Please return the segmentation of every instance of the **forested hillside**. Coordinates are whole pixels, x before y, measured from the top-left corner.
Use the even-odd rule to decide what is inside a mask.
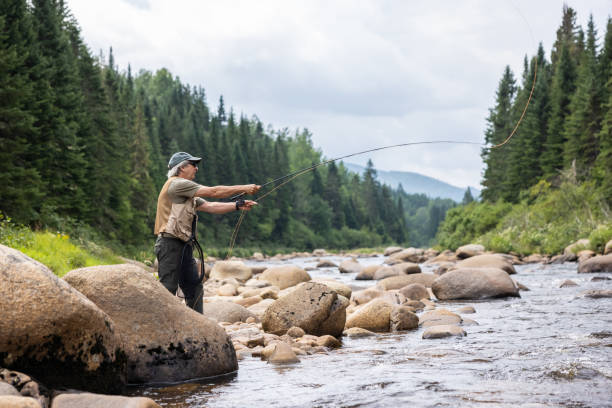
[[[18,223],[60,231],[85,231],[126,247],[151,246],[157,195],[166,178],[168,160],[172,153],[180,150],[204,157],[196,181],[207,185],[255,183],[259,184],[321,161],[322,153],[313,147],[309,130],[268,129],[257,117],[238,114],[226,106],[222,98],[211,109],[204,88],[186,84],[166,70],[133,72],[128,68],[122,71],[115,65],[112,48],[106,57],[95,56],[84,43],[77,23],[63,2],[55,0],[3,0],[0,7],[0,211]],[[297,179],[267,197],[244,221],[238,239],[239,246],[311,249],[318,246],[342,248],[410,242],[404,218],[403,196],[378,182],[371,167],[360,177],[333,163]],[[200,235],[205,245],[222,248],[228,244],[237,215],[215,216],[203,214],[200,223]]]
[[[480,241],[495,250],[504,251],[556,253],[576,239],[590,237],[594,248],[603,240],[612,238],[612,43],[612,20],[608,18],[605,34],[600,37],[591,17],[585,30],[576,24],[576,12],[565,5],[562,19],[549,59],[541,45],[536,56],[525,58],[523,71],[519,81],[507,66],[497,88],[495,105],[487,118],[486,143],[498,144],[508,137],[523,111],[531,90],[537,64],[537,79],[531,102],[522,123],[510,143],[498,149],[483,150],[482,154],[486,167],[483,181],[482,202],[452,209],[438,234],[439,245],[452,248],[470,241]]]

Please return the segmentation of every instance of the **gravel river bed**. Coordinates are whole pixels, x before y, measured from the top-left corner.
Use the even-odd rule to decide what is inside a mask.
[[[480,301],[437,302],[439,306],[455,311],[463,306],[472,305],[477,313],[464,316],[479,324],[464,326],[467,336],[432,340],[421,339],[423,328],[399,333],[387,333],[365,338],[342,338],[342,347],[324,354],[301,356],[299,363],[288,365],[272,365],[258,358],[248,357],[241,360],[237,373],[225,377],[162,387],[139,387],[131,389],[130,394],[148,396],[164,407],[395,407],[404,406],[427,407],[612,407],[612,298],[592,298],[581,296],[582,292],[592,289],[612,289],[612,281],[604,274],[577,274],[577,263],[566,263],[561,265],[528,264],[515,266],[517,271],[513,278],[531,290],[521,292],[521,297]],[[376,281],[355,281],[355,274],[341,274],[336,267],[308,271],[313,278],[330,277],[349,285],[356,290],[376,285]],[[271,265],[294,264],[303,268],[314,266],[319,258],[298,258],[287,261],[265,263]],[[383,257],[359,258],[362,265],[382,264]],[[560,284],[567,279],[573,280],[578,286],[559,288]],[[422,265],[423,272],[433,272],[433,266]],[[347,258],[324,257],[337,263]],[[253,266],[263,263],[246,262]],[[602,276],[604,280],[591,280]]]

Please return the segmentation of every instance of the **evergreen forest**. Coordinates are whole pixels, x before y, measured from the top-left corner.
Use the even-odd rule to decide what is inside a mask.
[[[483,176],[482,202],[453,208],[439,229],[437,239],[441,246],[453,248],[471,241],[479,241],[491,249],[504,252],[557,254],[567,245],[580,238],[590,238],[592,249],[600,251],[607,240],[612,239],[612,21],[608,15],[606,30],[601,37],[590,15],[586,29],[576,24],[577,12],[566,4],[549,59],[541,44],[535,56],[524,59],[524,69],[518,79],[507,66],[499,82],[494,107],[490,109],[485,136],[487,144],[496,145],[506,139],[521,116],[533,89],[529,107],[519,128],[509,143],[498,149],[484,149],[481,154],[486,167]],[[533,78],[537,72],[537,80],[533,88]]]
[[[260,184],[325,160],[322,152],[314,147],[308,129],[291,130],[267,128],[258,117],[235,113],[221,97],[214,108],[210,107],[204,87],[187,85],[167,70],[132,72],[129,66],[122,71],[116,66],[112,49],[104,56],[95,56],[82,39],[78,24],[62,0],[3,0],[0,7],[0,212],[14,223],[26,225],[36,230],[52,230],[102,241],[117,248],[137,250],[152,247],[157,195],[166,179],[168,158],[176,151],[186,151],[203,158],[196,180],[203,185]],[[238,235],[237,246],[264,249],[293,249],[374,247],[386,244],[428,244],[446,212],[454,203],[396,191],[378,182],[371,161],[363,177],[351,173],[339,162],[323,166],[287,184],[270,195],[246,217]],[[208,248],[227,248],[238,214],[219,216],[200,214],[199,238]],[[414,233],[407,227],[408,223],[414,224]]]

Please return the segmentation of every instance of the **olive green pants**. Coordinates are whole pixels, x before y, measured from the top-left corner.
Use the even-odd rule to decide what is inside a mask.
[[[185,296],[185,300],[188,307],[200,313],[203,313],[203,286],[202,282],[194,282],[193,277],[197,277],[198,274],[196,261],[193,257],[193,250],[191,246],[178,239],[158,236],[155,245],[155,251],[158,261],[158,273],[160,282],[173,294],[175,295],[179,286]]]

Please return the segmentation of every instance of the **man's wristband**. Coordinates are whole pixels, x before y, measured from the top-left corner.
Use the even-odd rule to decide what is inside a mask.
[[[235,202],[236,209],[237,211],[241,208],[240,207],[244,206],[245,202],[245,200],[244,199],[240,199]]]

